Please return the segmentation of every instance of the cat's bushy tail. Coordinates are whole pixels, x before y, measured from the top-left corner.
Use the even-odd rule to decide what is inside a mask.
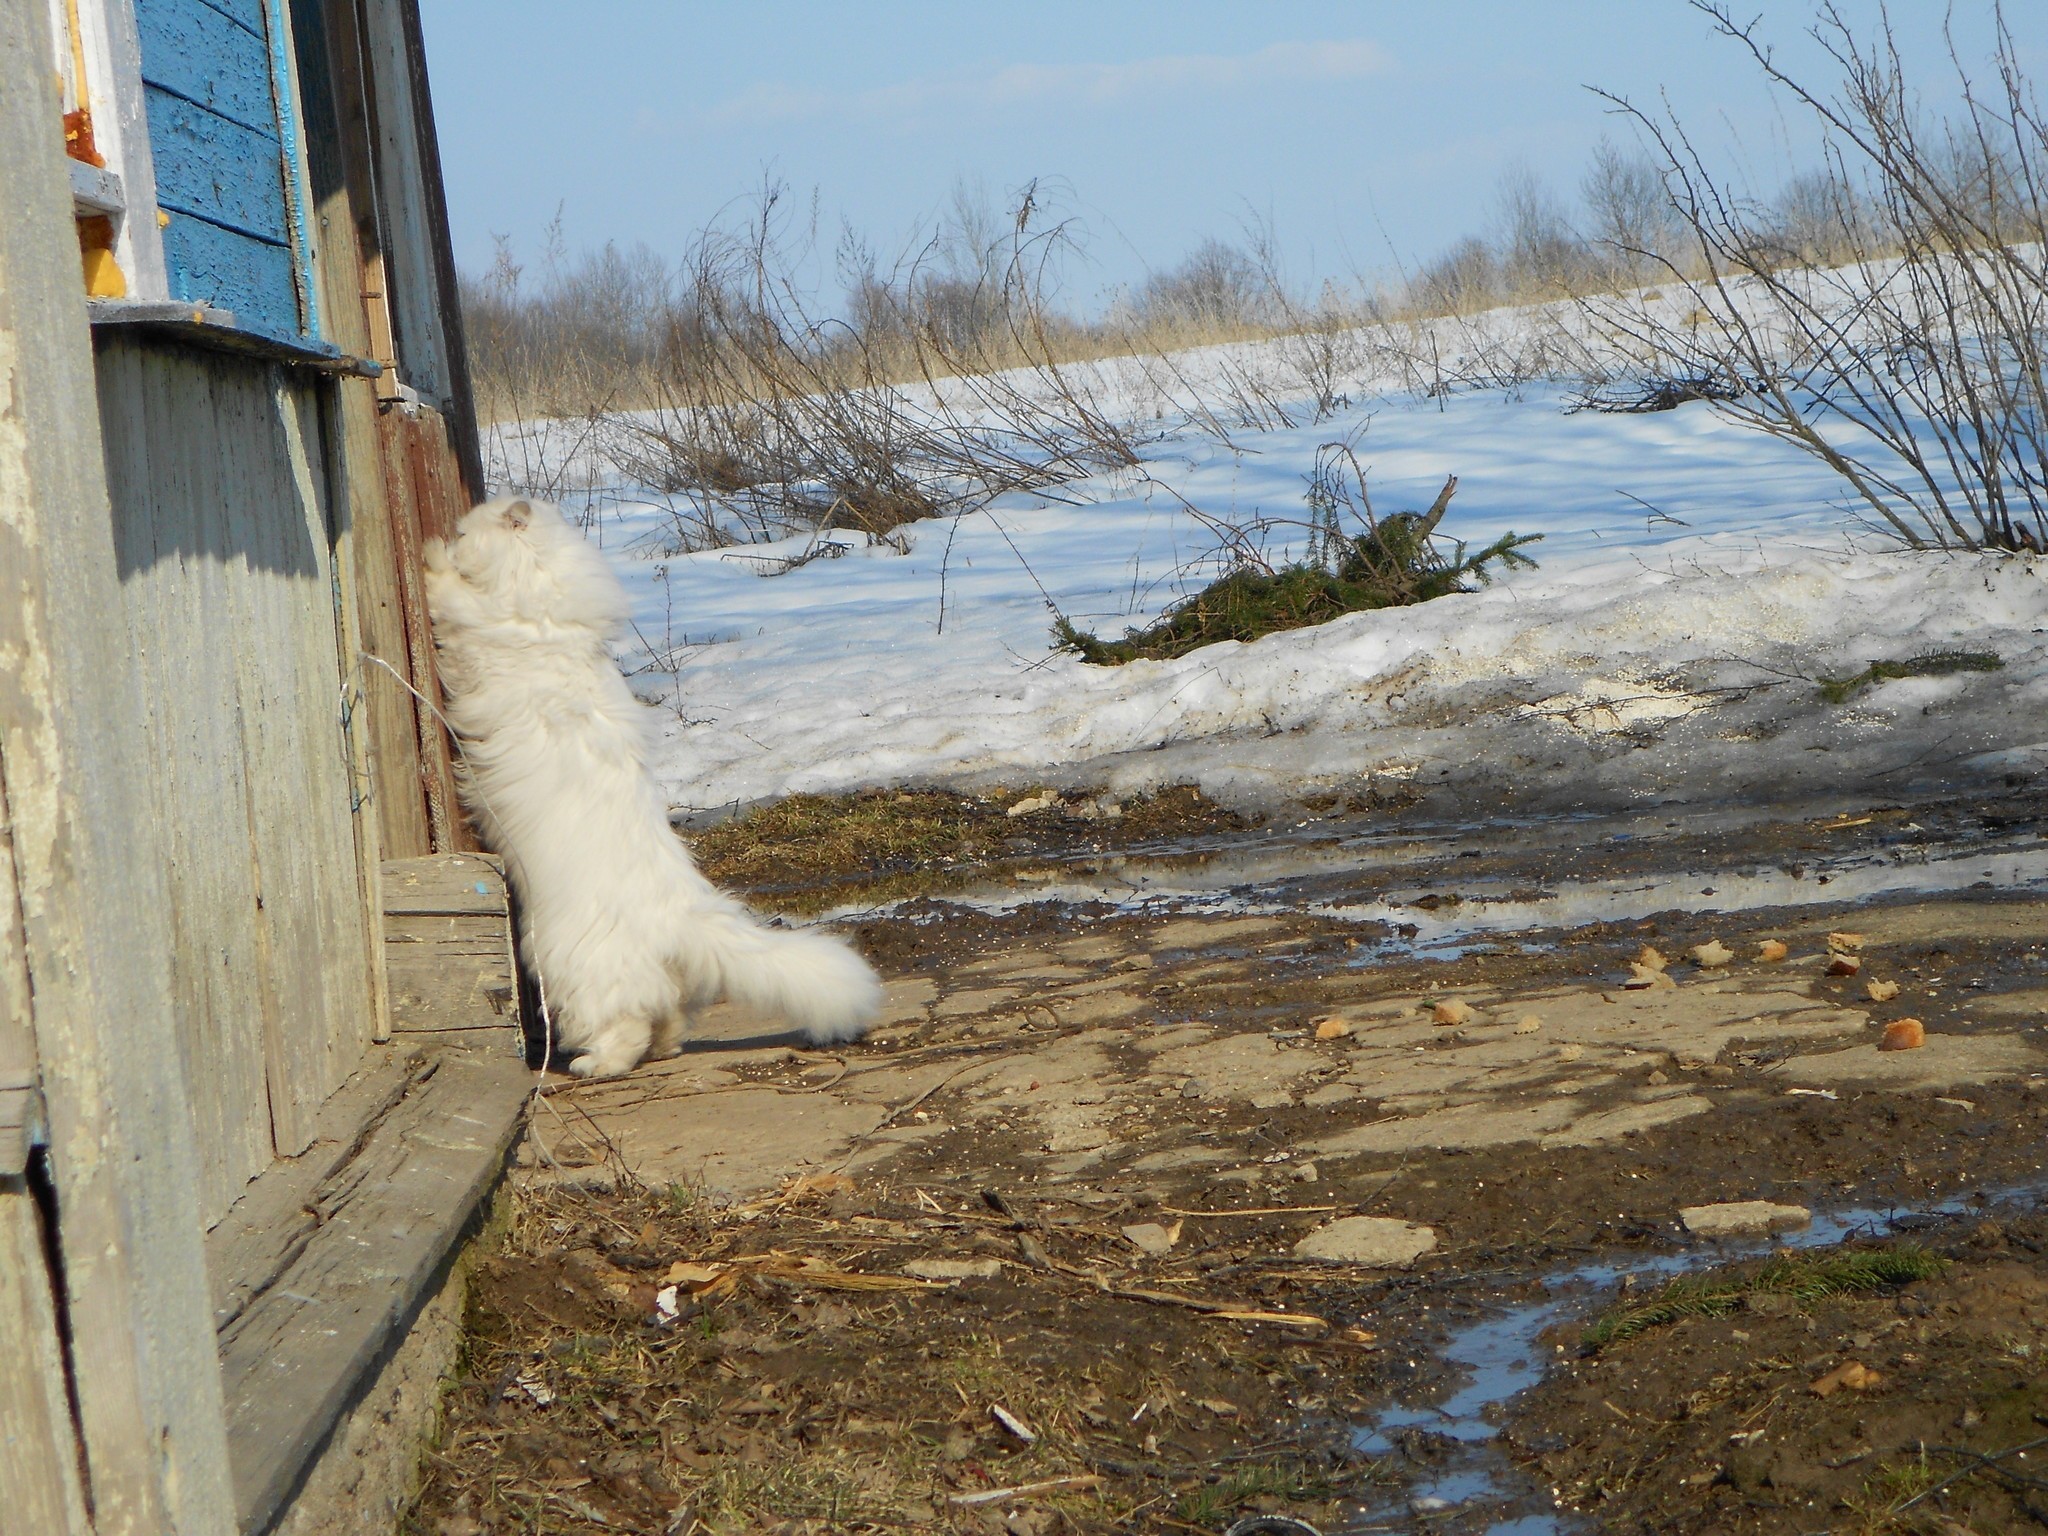
[[[722,903],[693,914],[689,965],[706,967],[717,992],[744,1006],[788,1021],[816,1044],[858,1039],[879,1013],[884,998],[879,978],[864,960],[841,940],[823,933],[765,928],[742,909]]]

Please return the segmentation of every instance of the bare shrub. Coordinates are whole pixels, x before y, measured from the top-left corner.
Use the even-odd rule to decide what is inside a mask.
[[[1826,165],[1769,201],[1744,198],[1714,175],[1681,123],[1613,96],[1661,153],[1673,203],[1691,235],[1696,265],[1661,259],[1679,303],[1595,303],[1598,320],[1635,342],[1669,376],[1707,380],[1727,396],[1716,408],[1812,454],[1838,473],[1873,520],[1911,547],[2018,550],[2048,549],[2048,190],[2048,132],[2002,15],[1985,87],[1950,47],[1962,104],[1947,120],[1930,120],[1917,106],[1889,25],[1861,37],[1831,3],[1812,31],[1841,73],[1832,92],[1805,85],[1778,66],[1751,24],[1737,23],[1721,0],[1692,2],[1825,132]]]
[[[1057,223],[1040,227],[1029,192],[999,230],[971,213],[887,275],[855,244],[840,248],[860,323],[834,318],[799,279],[814,252],[814,232],[787,217],[782,188],[769,186],[743,226],[706,232],[682,266],[671,334],[653,377],[651,407],[611,418],[601,441],[607,462],[634,481],[677,497],[679,543],[685,548],[841,526],[881,538],[906,523],[975,506],[1007,490],[1038,488],[1139,461],[1126,429],[1097,399],[1092,381],[1061,363],[1062,321],[1045,294],[1046,270],[1064,235]]]

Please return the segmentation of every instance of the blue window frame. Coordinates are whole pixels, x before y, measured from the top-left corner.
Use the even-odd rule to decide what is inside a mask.
[[[170,298],[233,312],[236,327],[287,340],[319,339],[320,329],[311,266],[284,0],[135,0],[144,99]]]

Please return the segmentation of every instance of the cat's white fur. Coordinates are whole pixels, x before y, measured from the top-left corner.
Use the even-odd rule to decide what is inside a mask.
[[[579,1052],[568,1070],[586,1078],[628,1072],[650,1054],[676,1051],[692,1010],[722,995],[793,1024],[816,1043],[856,1038],[879,1010],[882,989],[871,967],[842,942],[821,932],[768,929],[704,878],[669,824],[666,801],[650,768],[650,710],[631,693],[608,646],[629,615],[627,595],[602,554],[545,502],[507,498],[483,504],[463,516],[455,540],[425,548],[426,587],[450,721],[461,738],[463,794],[489,846],[503,856],[520,901],[526,956],[545,989],[558,1047]]]

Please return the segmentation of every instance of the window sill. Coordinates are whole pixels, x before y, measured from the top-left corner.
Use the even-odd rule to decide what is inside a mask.
[[[202,347],[261,358],[316,372],[373,379],[383,371],[376,361],[347,354],[331,344],[302,338],[289,339],[240,328],[232,312],[204,304],[154,299],[88,299],[89,318],[94,327],[136,327]]]

